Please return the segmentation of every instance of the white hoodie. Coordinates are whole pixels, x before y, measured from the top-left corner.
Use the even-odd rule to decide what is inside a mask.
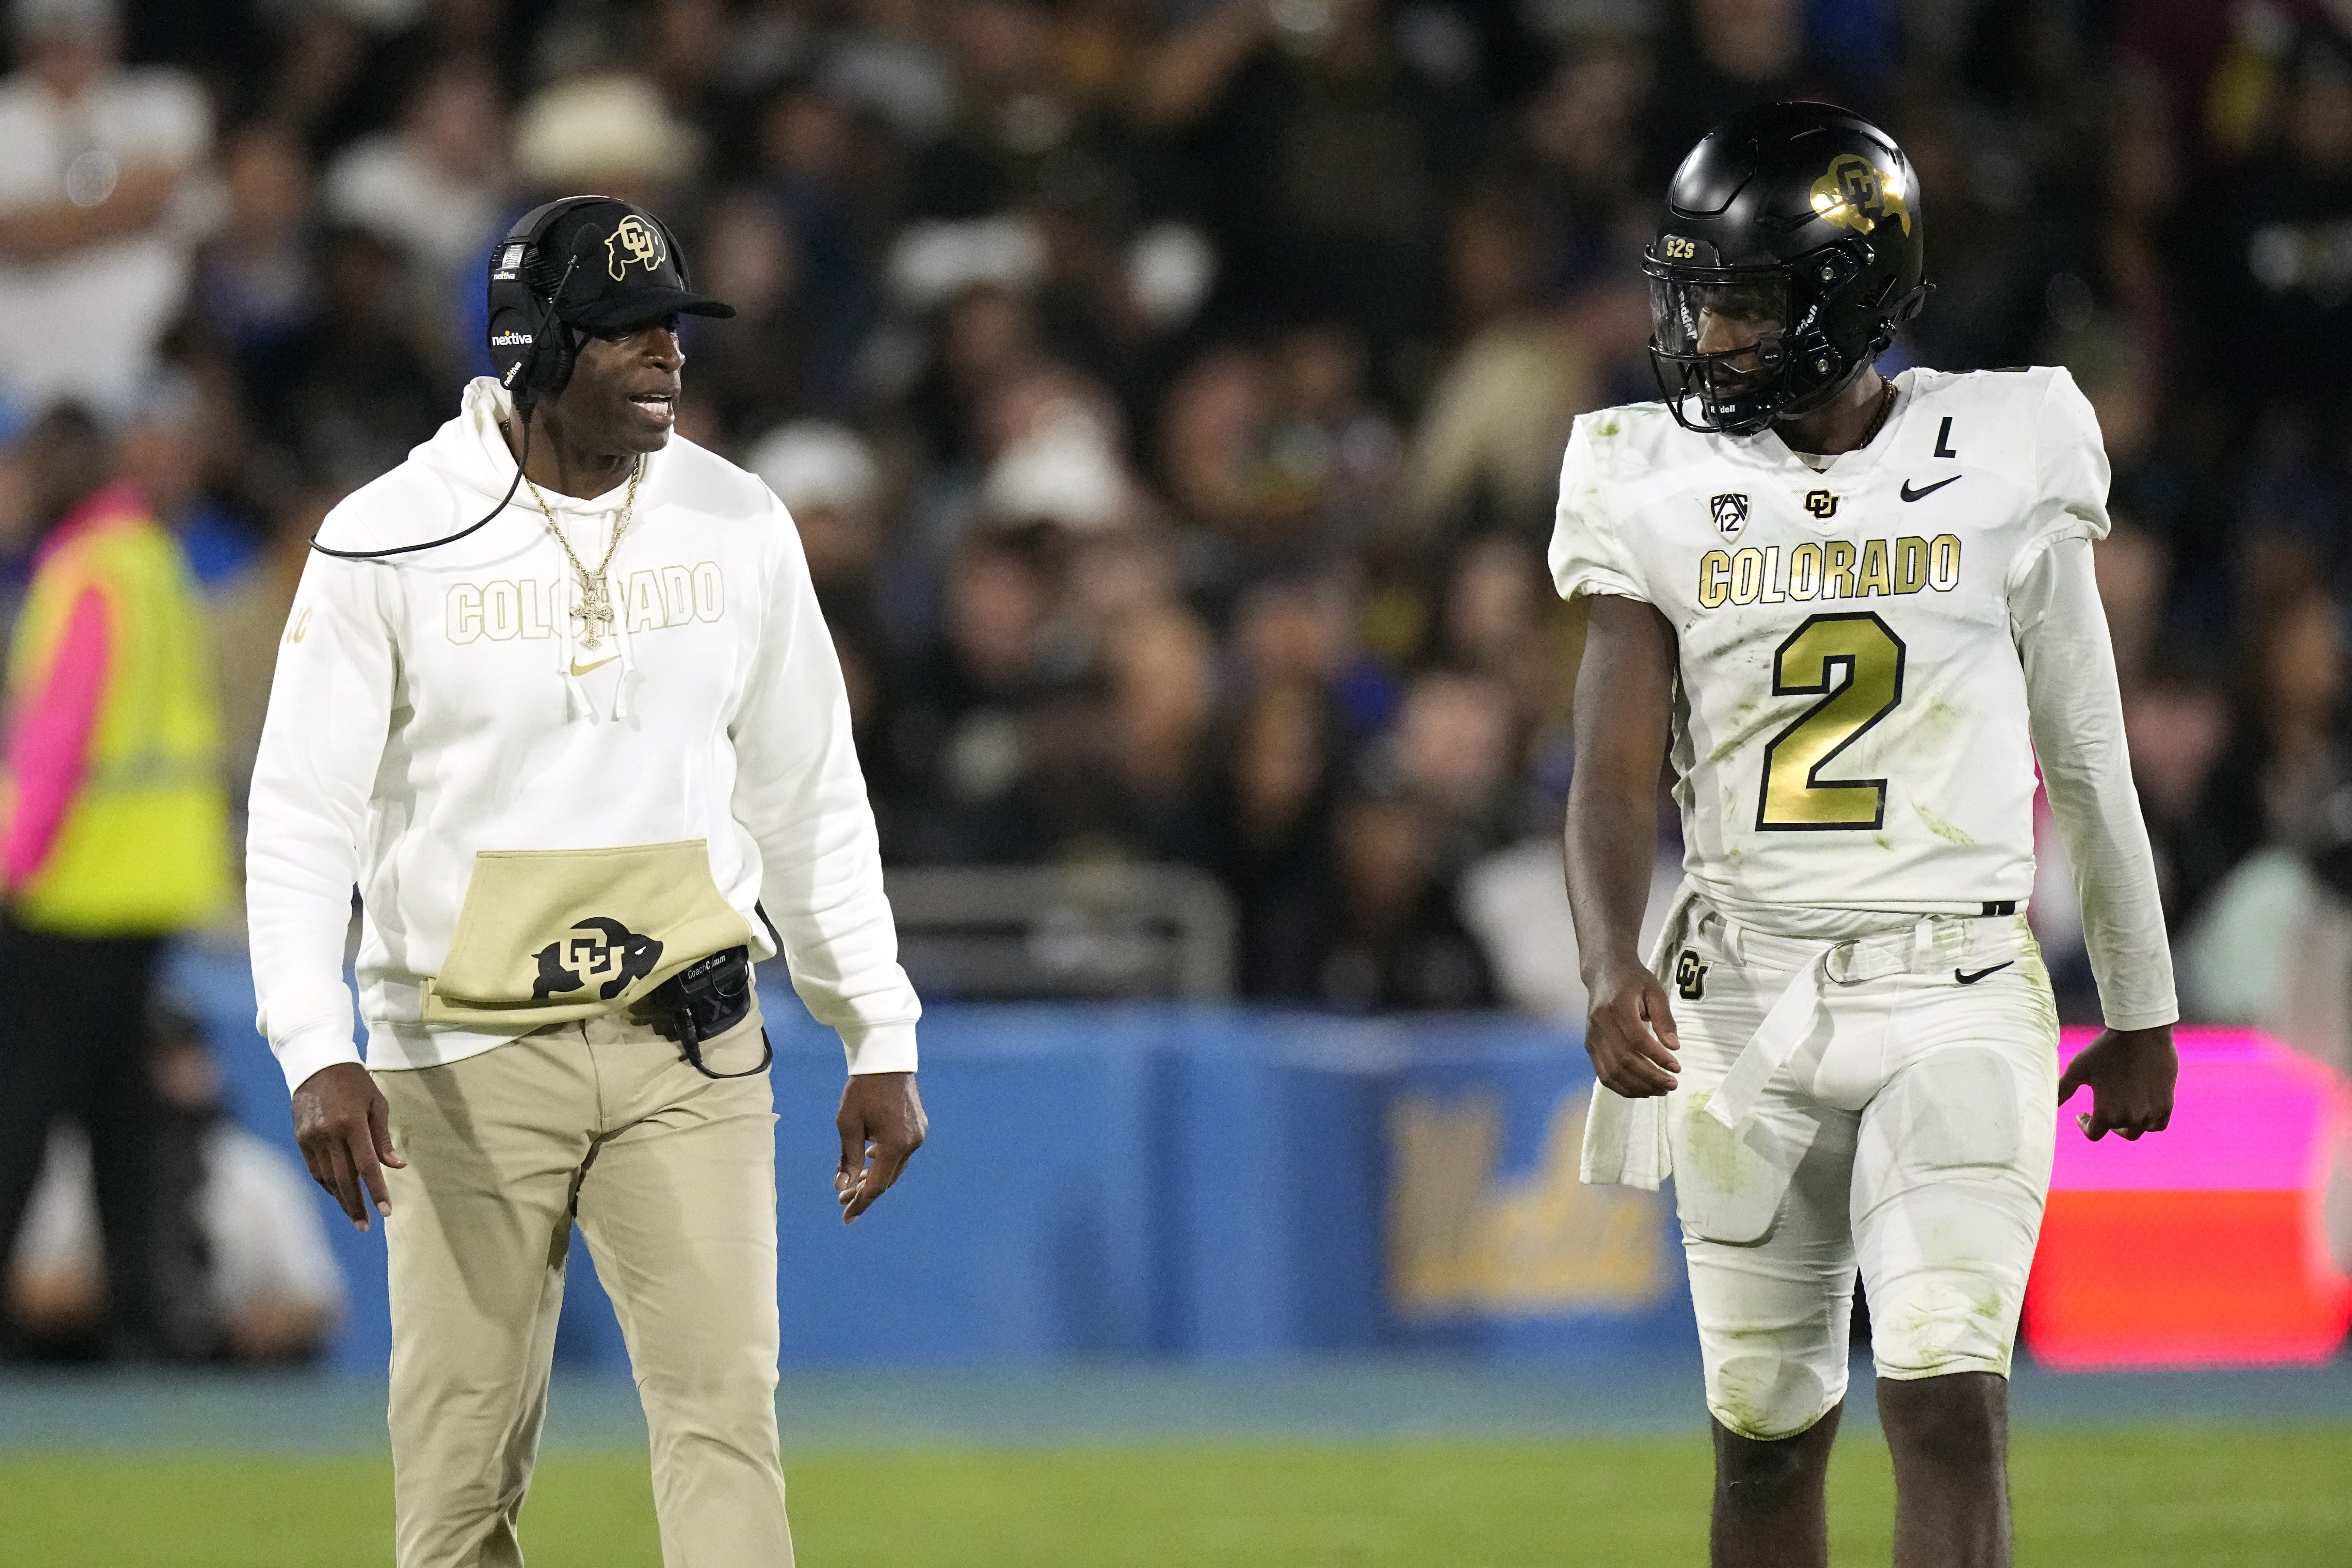
[[[259,1023],[291,1089],[329,1064],[357,1060],[341,966],[353,884],[364,906],[356,973],[372,1068],[419,1068],[478,1054],[552,1022],[624,1009],[692,960],[740,943],[769,958],[772,921],[801,998],[843,1040],[852,1073],[914,1069],[919,1002],[901,968],[842,679],[792,521],[761,480],[680,437],[645,460],[633,510],[608,570],[611,626],[582,622],[577,575],[526,486],[491,523],[458,543],[372,563],[310,557],[283,639],[251,792],[247,895]],[[516,469],[499,426],[511,405],[493,379],[469,384],[461,413],[398,468],[350,496],[327,517],[320,541],[341,550],[381,549],[449,534],[481,516],[506,490]],[[590,572],[604,559],[628,492],[626,483],[588,503],[543,491],[572,549]]]

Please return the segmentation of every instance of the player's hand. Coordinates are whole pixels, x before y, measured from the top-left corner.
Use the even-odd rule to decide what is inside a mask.
[[[2076,1115],[2077,1125],[2095,1142],[2112,1131],[2129,1141],[2167,1127],[2174,1102],[2178,1062],[2171,1025],[2135,1030],[2104,1030],[2068,1065],[2058,1088],[2058,1101],[2062,1106],[2086,1084],[2093,1091],[2092,1110]]]
[[[841,1159],[835,1180],[838,1202],[843,1205],[845,1224],[852,1223],[894,1184],[925,1138],[928,1123],[912,1071],[853,1075],[847,1079],[835,1121],[841,1139]]]
[[[1630,957],[1610,963],[1591,987],[1585,1045],[1601,1084],[1626,1098],[1647,1098],[1668,1094],[1679,1081],[1678,1042],[1666,994],[1648,968]]]
[[[319,1184],[332,1195],[357,1229],[364,1233],[371,1228],[364,1195],[379,1214],[389,1215],[390,1205],[382,1166],[404,1168],[406,1163],[394,1149],[388,1131],[388,1104],[363,1066],[345,1061],[318,1070],[296,1089],[291,1104],[295,1137],[309,1170]]]

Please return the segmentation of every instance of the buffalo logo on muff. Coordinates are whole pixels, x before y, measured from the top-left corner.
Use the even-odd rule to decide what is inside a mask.
[[[609,1001],[618,996],[633,983],[649,976],[660,961],[664,944],[656,939],[631,931],[620,921],[604,917],[589,917],[574,924],[572,934],[552,942],[536,954],[539,973],[532,990],[535,1001],[597,986],[599,998]]]

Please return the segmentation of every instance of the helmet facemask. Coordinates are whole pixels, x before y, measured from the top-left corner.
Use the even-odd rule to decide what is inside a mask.
[[[1791,316],[1790,281],[1785,268],[1703,268],[1668,264],[1645,257],[1653,328],[1650,353],[1662,394],[1679,422],[1696,430],[1748,436],[1767,427],[1784,401],[1788,358],[1786,336]]]
[[[1668,236],[1644,254],[1643,270],[1650,281],[1653,334],[1649,351],[1662,395],[1679,423],[1695,431],[1746,437],[1822,407],[1845,387],[1892,342],[1894,325],[1917,307],[1885,313],[1885,300],[1847,297],[1870,277],[1867,242],[1842,242],[1784,263],[1727,267],[1666,258],[1660,250],[1707,251],[1706,246]],[[1881,279],[1882,292],[1891,292],[1891,279]]]

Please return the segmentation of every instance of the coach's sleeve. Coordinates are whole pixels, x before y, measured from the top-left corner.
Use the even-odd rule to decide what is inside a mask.
[[[260,1029],[277,1058],[290,1091],[323,1067],[361,1058],[353,1040],[352,1001],[342,973],[345,948],[371,793],[387,739],[396,677],[396,653],[391,625],[377,596],[392,570],[315,556],[308,563],[281,641],[249,796],[247,859],[247,923]]]
[[[759,844],[762,860],[761,901],[782,939],[793,986],[814,1017],[840,1034],[852,1074],[914,1070],[919,1002],[898,963],[895,924],[884,887],[876,826],[854,744],[846,690],[796,534],[780,504],[771,513],[778,546],[772,552],[756,665],[730,732],[739,764],[732,809]]]
[[[2027,685],[2032,739],[2052,809],[2067,854],[2083,912],[2084,935],[2108,1026],[2125,1030],[2177,1021],[2173,971],[2152,855],[2132,776],[2112,647],[2095,577],[2092,543],[2080,535],[2057,539],[2037,552],[2011,595],[2011,616]]]
[[[1615,438],[1622,413],[1610,410],[1577,417],[1564,456],[1549,563],[1556,586],[1563,600],[1588,595],[1603,595],[1646,601],[1647,597],[1618,542],[1608,481],[1597,445]]]

